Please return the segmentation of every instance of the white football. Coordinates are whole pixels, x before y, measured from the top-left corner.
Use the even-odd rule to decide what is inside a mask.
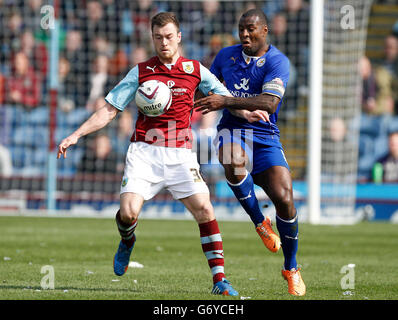
[[[170,106],[172,102],[172,93],[168,86],[162,82],[157,80],[149,80],[142,83],[139,87],[136,93],[135,100],[137,106],[143,114],[151,117],[155,117],[163,114],[167,111]]]

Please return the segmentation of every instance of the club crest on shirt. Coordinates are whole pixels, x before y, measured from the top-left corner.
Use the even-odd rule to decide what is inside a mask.
[[[262,67],[265,63],[266,59],[265,61],[265,58],[261,58],[259,59],[258,59],[256,63],[257,67]]]
[[[182,65],[183,69],[185,72],[190,74],[193,73],[194,69],[194,66],[192,61],[184,61],[186,62],[182,62]]]

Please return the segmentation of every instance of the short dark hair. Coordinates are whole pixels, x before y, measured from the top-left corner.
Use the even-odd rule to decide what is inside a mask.
[[[260,9],[254,8],[256,9],[251,9],[242,14],[241,19],[243,19],[249,17],[255,16],[259,17],[260,22],[264,25],[268,25],[268,19],[265,13]]]
[[[156,26],[162,27],[169,23],[173,23],[176,27],[178,33],[180,30],[180,26],[179,21],[175,13],[171,12],[161,12],[152,17],[151,22],[151,31],[153,31],[155,25]]]

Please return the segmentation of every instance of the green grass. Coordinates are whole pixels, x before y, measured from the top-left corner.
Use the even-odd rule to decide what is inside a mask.
[[[113,219],[6,217],[0,217],[0,299],[94,299],[185,300],[236,299],[240,298],[215,296],[210,294],[212,285],[210,272],[200,246],[198,226],[192,221],[180,221],[140,219],[136,232],[137,242],[131,260],[144,264],[144,268],[130,268],[122,278],[113,274],[112,262],[119,238]],[[287,295],[287,285],[280,274],[283,258],[282,251],[275,254],[266,251],[250,222],[231,222],[219,221],[224,242],[225,268],[228,278],[243,297],[250,297],[254,300],[297,299],[342,300],[385,299],[398,299],[398,279],[397,275],[398,255],[398,225],[383,223],[363,223],[351,226],[316,226],[301,224],[298,260],[302,267],[302,275],[307,287],[307,296],[298,298]],[[344,295],[339,282],[344,275],[340,273],[341,268],[350,263],[355,264],[355,289],[351,290],[352,295]],[[55,290],[43,290],[40,285],[42,277],[41,268],[45,265],[53,265],[55,276]]]

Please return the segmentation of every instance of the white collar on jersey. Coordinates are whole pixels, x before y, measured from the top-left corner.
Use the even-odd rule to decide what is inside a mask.
[[[260,58],[261,57],[255,56],[250,56],[244,53],[243,49],[242,51],[242,55],[247,65],[248,64],[251,62],[251,58],[252,59],[256,60]]]
[[[171,68],[176,64],[164,64],[170,71],[171,69]]]

